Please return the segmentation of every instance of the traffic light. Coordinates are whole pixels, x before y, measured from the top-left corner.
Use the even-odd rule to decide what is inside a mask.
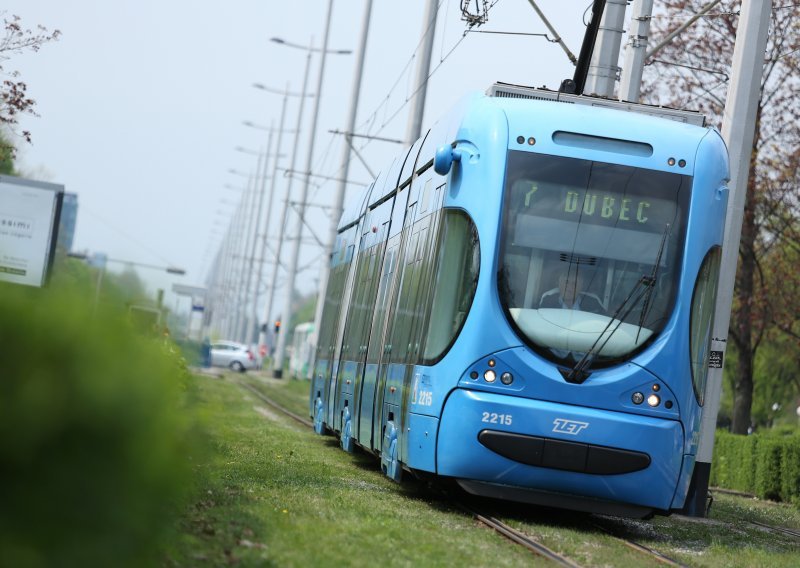
[[[279,333],[280,329],[281,323],[280,319],[279,319],[275,321],[274,330],[276,334]]]

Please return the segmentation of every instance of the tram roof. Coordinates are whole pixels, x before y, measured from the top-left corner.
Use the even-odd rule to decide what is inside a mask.
[[[528,99],[549,101],[568,104],[573,104],[613,109],[653,116],[702,127],[706,125],[706,119],[704,115],[698,112],[617,100],[597,96],[568,94],[543,88],[517,85],[498,82],[490,86],[486,93],[488,96],[500,98]]]

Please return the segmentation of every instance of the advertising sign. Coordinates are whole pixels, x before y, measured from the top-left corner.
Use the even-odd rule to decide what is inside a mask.
[[[57,231],[64,191],[64,186],[48,183],[38,182],[10,176],[0,175],[0,281],[39,287],[44,285],[52,264],[57,236]]]

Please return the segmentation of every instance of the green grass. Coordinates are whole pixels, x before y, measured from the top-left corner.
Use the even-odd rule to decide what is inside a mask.
[[[196,465],[195,501],[182,518],[179,537],[167,552],[169,565],[186,566],[238,563],[244,566],[371,566],[377,564],[392,566],[493,566],[542,565],[546,562],[481,526],[420,483],[394,484],[382,475],[374,455],[343,453],[334,437],[317,437],[308,429],[281,416],[237,384],[244,381],[297,414],[307,416],[308,381],[266,379],[256,372],[243,375],[226,374],[224,380],[197,376],[190,388],[196,410],[207,418],[212,453]],[[745,522],[751,520],[789,527],[800,527],[800,512],[796,507],[725,495],[716,495],[710,519],[702,520],[672,516],[640,521],[606,518],[527,506],[493,503],[498,516],[584,566],[656,566],[658,562],[633,550],[594,526],[599,524],[691,566],[796,566],[800,564],[800,541],[790,536],[777,536]]]
[[[471,518],[453,510],[416,484],[396,485],[383,476],[370,456],[344,454],[333,438],[320,438],[307,429],[266,409],[263,403],[234,383],[240,379],[227,374],[225,380],[197,376],[191,386],[197,411],[205,415],[210,431],[211,455],[195,465],[195,499],[180,521],[180,535],[166,552],[168,565],[183,566],[237,564],[245,566],[372,566],[377,563],[390,566],[428,566],[467,565],[524,566],[537,559],[486,529],[477,528]]]

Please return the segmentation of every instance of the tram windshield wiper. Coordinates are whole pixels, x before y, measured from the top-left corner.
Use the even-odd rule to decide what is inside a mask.
[[[576,364],[570,370],[560,369],[562,375],[567,382],[579,384],[584,382],[589,375],[587,370],[596,355],[602,350],[630,313],[643,297],[646,301],[642,309],[636,340],[638,342],[639,335],[647,314],[652,304],[652,292],[657,279],[659,267],[671,225],[667,224],[664,231],[653,268],[650,275],[642,275],[625,298],[617,308],[604,328],[590,348]],[[617,322],[613,329],[609,330],[614,322]]]
[[[576,364],[569,370],[561,369],[561,374],[567,382],[580,384],[588,378],[589,374],[586,370],[589,366],[597,353],[601,351],[631,311],[645,295],[646,291],[654,285],[654,281],[650,275],[642,275],[627,296],[615,311],[604,328],[590,348]],[[598,349],[598,345],[605,335],[605,339]],[[608,330],[616,322],[613,330]]]
[[[668,222],[665,227],[661,242],[651,274],[654,285],[657,280],[658,273],[662,257],[664,251],[671,226]],[[636,344],[638,342],[641,330],[652,305],[653,290],[655,286],[652,286],[647,289],[645,296],[644,304],[640,315],[639,324],[636,337]]]

